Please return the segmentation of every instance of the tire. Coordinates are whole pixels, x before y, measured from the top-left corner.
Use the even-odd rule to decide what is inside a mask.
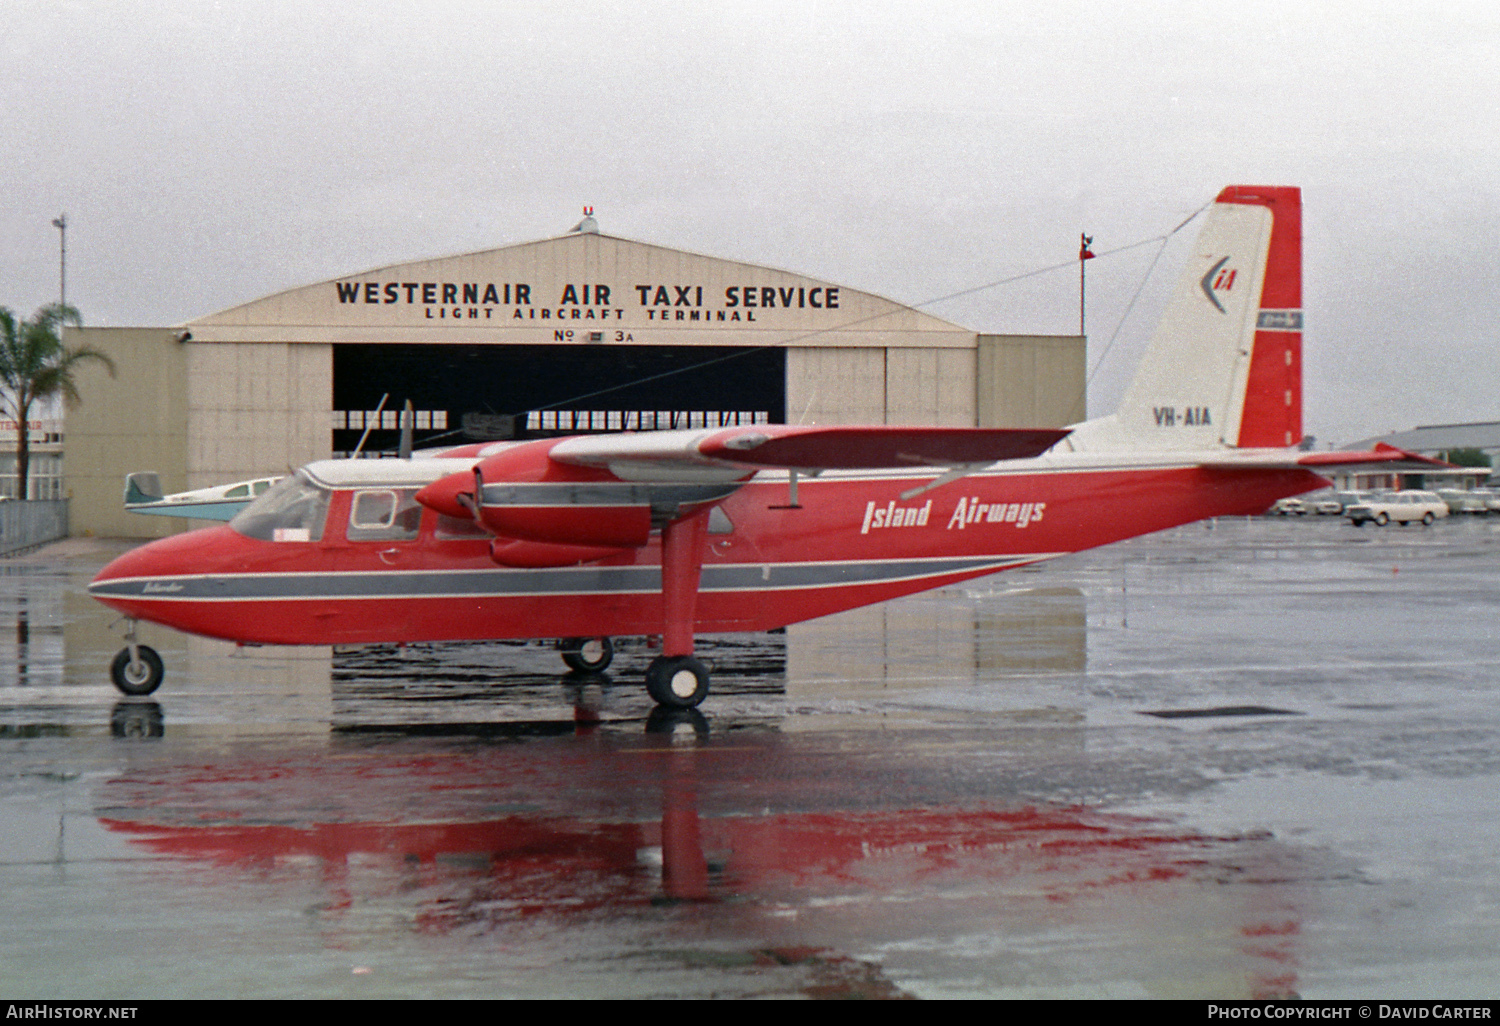
[[[661,656],[652,661],[646,672],[646,685],[649,694],[659,705],[677,709],[691,709],[699,705],[708,694],[710,681],[710,674],[705,664],[691,656]]]
[[[116,656],[110,666],[111,679],[117,688],[126,695],[137,696],[149,695],[157,690],[164,677],[163,663],[157,652],[148,646],[136,645],[137,660],[132,663],[130,647],[124,648]]]
[[[596,638],[568,638],[560,640],[559,645],[563,661],[570,669],[584,673],[600,673],[611,664],[614,653],[611,640],[607,637]]]
[[[1382,512],[1374,517],[1375,525],[1383,527],[1388,525],[1390,518],[1386,513]]]
[[[1435,517],[1433,513],[1429,511],[1422,516],[1422,524],[1425,526],[1430,526],[1435,522]]]

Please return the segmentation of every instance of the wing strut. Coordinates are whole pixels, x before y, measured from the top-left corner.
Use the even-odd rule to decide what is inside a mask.
[[[670,708],[685,709],[695,707],[707,693],[709,686],[709,669],[694,656],[694,628],[709,509],[703,509],[688,516],[669,521],[663,528],[661,573],[663,606],[663,654],[650,664],[646,673],[647,690],[659,704]]]
[[[670,522],[663,528],[662,559],[663,618],[663,655],[668,656],[691,656],[694,651],[693,631],[708,516],[706,510]]]

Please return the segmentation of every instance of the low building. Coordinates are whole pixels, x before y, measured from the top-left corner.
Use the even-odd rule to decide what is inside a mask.
[[[1433,458],[1448,459],[1451,454],[1461,450],[1482,453],[1491,461],[1488,467],[1464,467],[1458,470],[1409,474],[1340,472],[1334,476],[1335,486],[1341,490],[1361,491],[1412,488],[1472,489],[1484,485],[1491,476],[1496,457],[1500,454],[1500,421],[1420,426],[1404,431],[1364,439],[1343,447],[1348,451],[1363,451],[1382,443]]]
[[[64,421],[57,418],[33,418],[28,423],[28,440],[29,458],[27,495],[20,496],[18,465],[18,423],[12,419],[0,419],[0,498],[9,499],[55,500],[65,497],[63,461]]]

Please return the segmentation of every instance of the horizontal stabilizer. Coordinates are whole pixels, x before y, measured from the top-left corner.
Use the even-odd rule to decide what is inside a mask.
[[[1316,472],[1371,467],[1393,471],[1415,471],[1457,468],[1452,464],[1383,443],[1378,443],[1371,451],[1352,451],[1301,452],[1292,450],[1282,452],[1262,450],[1256,451],[1228,452],[1221,458],[1203,462],[1201,466],[1216,468],[1308,469]]]
[[[1302,466],[1314,469],[1340,469],[1379,464],[1383,469],[1410,470],[1457,469],[1453,464],[1383,443],[1377,443],[1372,450],[1360,452],[1333,451],[1304,454],[1298,463]]]

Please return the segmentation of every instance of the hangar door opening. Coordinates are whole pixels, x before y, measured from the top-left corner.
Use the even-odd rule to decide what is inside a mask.
[[[785,350],[780,348],[501,345],[447,344],[334,344],[333,346],[333,455],[338,458],[353,451],[368,428],[365,453],[394,452],[399,444],[399,412],[409,398],[416,412],[414,438],[416,446],[597,432],[785,422]]]

